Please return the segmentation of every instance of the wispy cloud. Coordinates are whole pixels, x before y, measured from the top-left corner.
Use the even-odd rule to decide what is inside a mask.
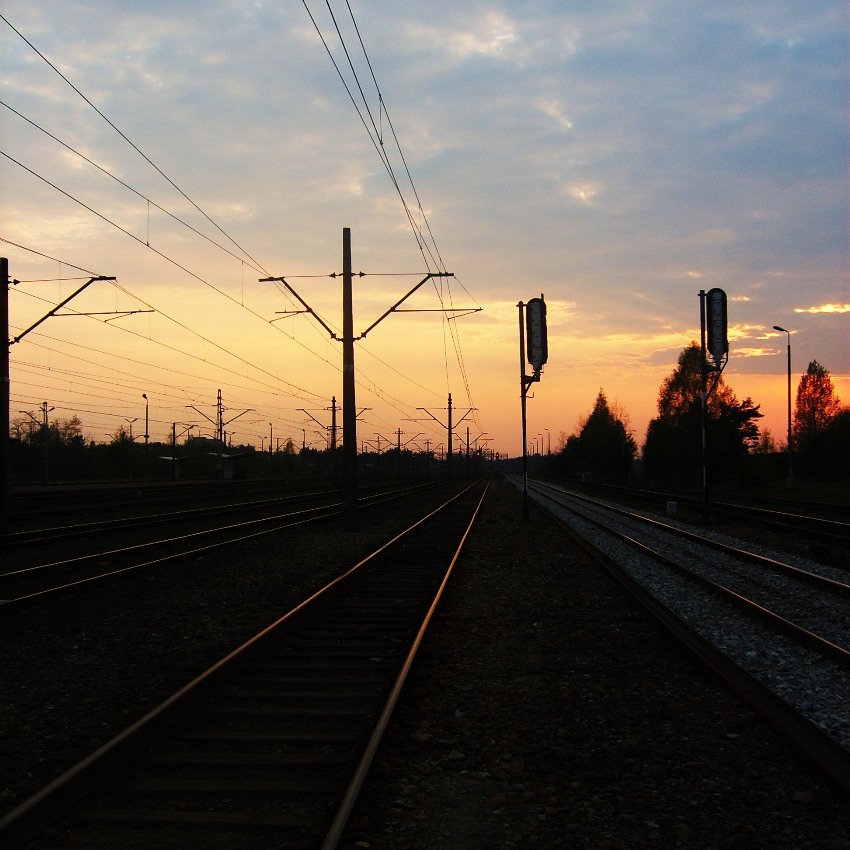
[[[830,314],[837,314],[850,313],[850,304],[830,304],[832,303],[804,308],[795,308],[794,313],[819,314],[825,313]]]
[[[847,41],[844,8],[833,0],[745,0],[732,4],[672,4],[667,0],[627,0],[618,4],[433,0],[417,4],[374,1],[354,10],[380,86],[384,112],[353,33],[349,44],[386,151],[393,148],[385,114],[390,114],[445,262],[486,310],[456,324],[470,364],[468,379],[485,419],[503,416],[512,434],[504,400],[515,392],[516,302],[544,292],[550,312],[550,363],[535,400],[554,428],[591,404],[600,385],[638,405],[651,400],[682,348],[699,335],[698,291],[720,286],[729,296],[730,381],[756,374],[785,374],[784,347],[767,328],[776,323],[793,330],[795,364],[817,359],[834,373],[848,374],[846,268]],[[132,2],[35,4],[28,0],[5,0],[4,11],[111,119],[274,274],[339,272],[339,228],[353,227],[355,264],[366,271],[415,271],[422,261],[396,191],[345,90],[301,4]],[[0,235],[120,278],[130,289],[187,307],[181,318],[209,336],[223,311],[187,286],[185,276],[155,264],[145,249],[1,160],[4,199]],[[4,99],[164,205],[208,226],[8,30],[2,33]],[[238,263],[189,245],[143,204],[36,138],[31,130],[3,115],[2,148],[129,228],[211,278],[257,286]],[[445,339],[431,349],[418,329],[397,346],[443,379]],[[382,288],[368,278],[358,282],[357,307],[367,312],[400,295],[393,277]],[[370,341],[385,361],[394,361],[380,341],[409,335],[414,318],[393,316]],[[309,282],[304,293],[337,316],[338,292],[329,282]],[[297,352],[276,348],[281,373],[313,374]],[[307,317],[286,319],[293,335],[317,345]],[[310,389],[329,396],[338,391],[335,373]],[[323,4],[310,4],[328,37],[334,32]],[[329,48],[347,74],[344,51],[333,42]],[[246,350],[259,336],[249,328],[240,334]],[[500,357],[508,364],[505,378],[492,365]],[[14,255],[15,269],[32,259]]]

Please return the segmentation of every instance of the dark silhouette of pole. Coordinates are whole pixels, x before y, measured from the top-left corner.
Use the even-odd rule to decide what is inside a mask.
[[[461,417],[456,424],[453,420],[453,411],[454,411],[451,393],[448,393],[448,425],[446,425],[425,408],[416,408],[426,413],[432,419],[447,430],[447,449],[446,453],[447,475],[450,478],[452,474],[452,454],[453,434],[454,428],[462,423],[470,413],[478,408],[469,408]]]
[[[0,259],[0,284],[2,288],[0,295],[0,327],[4,336],[3,344],[0,349],[0,491],[0,531],[9,531],[10,497],[10,478],[9,459],[10,385],[9,342],[9,317],[8,304],[9,282],[9,268],[8,259],[4,257]]]
[[[527,444],[527,392],[529,384],[525,371],[525,335],[524,304],[521,300],[518,304],[519,318],[519,337],[520,343],[519,348],[521,395],[522,460],[523,496],[522,519],[530,520],[530,514],[528,500],[528,467]]]
[[[116,277],[97,276],[90,279],[41,318],[13,339],[9,335],[8,291],[9,287],[8,258],[0,258],[0,274],[3,291],[0,297],[0,327],[5,335],[0,364],[0,441],[0,504],[0,530],[8,529],[10,475],[9,462],[10,377],[9,360],[9,349],[12,344],[20,342],[25,336],[49,318],[55,315],[63,307],[95,281],[115,281]]]
[[[343,492],[343,505],[346,529],[355,532],[358,528],[357,499],[357,417],[355,393],[352,262],[351,251],[351,228],[343,228],[343,430],[343,467],[344,471]]]
[[[149,481],[149,463],[148,459],[149,441],[149,401],[145,392],[141,395],[145,400],[145,433],[144,437],[145,441],[145,456],[144,460],[145,472],[145,480]]]
[[[451,272],[430,272],[414,287],[368,327],[364,332],[355,338],[353,323],[353,304],[351,250],[351,228],[343,228],[343,337],[338,336],[324,320],[306,302],[283,277],[262,278],[260,282],[273,281],[281,283],[303,308],[294,312],[310,314],[328,333],[332,339],[342,342],[343,356],[343,504],[347,527],[351,530],[357,530],[357,443],[356,426],[357,416],[355,392],[354,342],[363,338],[391,313],[400,312],[400,306],[428,281],[436,277],[453,277]],[[362,277],[366,274],[362,271],[357,274]],[[465,312],[478,312],[479,308]],[[329,276],[338,277],[337,272]]]
[[[708,457],[708,365],[706,351],[706,328],[705,293],[702,289],[699,294],[700,302],[701,356],[701,433],[703,504],[703,521],[708,524],[710,512],[709,508]]]
[[[451,392],[448,395],[448,415],[447,438],[447,469],[448,477],[451,478],[452,474],[453,431],[453,409]]]
[[[520,379],[521,387],[523,498],[523,520],[529,520],[528,489],[527,398],[527,394],[531,384],[540,381],[542,370],[548,358],[548,347],[546,323],[546,306],[542,292],[540,298],[531,299],[528,303],[518,302],[519,326]],[[528,350],[528,361],[532,367],[532,375],[526,375],[526,341]]]
[[[792,396],[791,385],[792,381],[791,360],[791,350],[790,331],[780,326],[772,326],[776,330],[786,333],[787,337],[787,486],[790,490],[793,486],[792,437]]]
[[[332,399],[331,411],[332,415],[331,422],[331,469],[332,475],[335,479],[338,474],[337,441],[337,405],[336,398],[334,395]]]

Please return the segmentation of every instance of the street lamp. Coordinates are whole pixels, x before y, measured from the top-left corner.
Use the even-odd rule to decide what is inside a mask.
[[[143,393],[142,396],[145,400],[145,432],[144,436],[145,444],[145,479],[148,480],[149,473],[148,472],[148,455],[149,433],[149,402],[146,393]]]
[[[787,487],[791,488],[793,484],[792,439],[792,427],[791,372],[791,352],[790,331],[780,326],[773,326],[773,329],[787,334]]]

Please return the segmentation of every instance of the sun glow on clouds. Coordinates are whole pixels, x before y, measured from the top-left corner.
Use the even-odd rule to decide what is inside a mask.
[[[734,351],[735,357],[743,357],[747,358],[754,357],[773,356],[777,354],[777,350],[772,348],[741,348],[736,347]]]
[[[835,375],[848,375],[844,289],[844,204],[835,197],[846,171],[845,52],[840,4],[817,3],[803,16],[792,3],[745,2],[696,16],[682,4],[525,3],[522,7],[488,2],[401,4],[377,0],[357,12],[363,38],[422,200],[442,253],[473,297],[456,294],[454,305],[481,304],[485,311],[450,322],[432,312],[394,316],[368,335],[361,380],[414,408],[452,391],[459,405],[462,384],[452,369],[450,328],[457,331],[475,404],[498,450],[515,450],[517,361],[517,301],[546,293],[550,360],[528,412],[539,429],[568,430],[589,411],[600,388],[626,406],[641,438],[661,385],[689,340],[699,340],[696,290],[721,286],[729,296],[730,385],[763,406],[767,428],[785,429],[786,343],[769,325],[793,325],[795,372],[815,357]],[[339,269],[339,226],[353,226],[355,265],[369,273],[419,268],[409,224],[302,5],[208,0],[200,11],[190,4],[43,4],[6,0],[4,13],[183,188],[275,274],[323,274]],[[132,239],[8,163],[0,162],[4,201],[0,236],[109,276],[162,313],[121,318],[121,325],[205,359],[214,378],[192,378],[194,403],[214,399],[227,360],[203,339],[224,343],[244,361],[271,369],[325,399],[339,393],[339,347],[303,315],[281,316],[295,302],[205,241],[182,237],[169,219],[68,152],[32,138],[33,129],[3,114],[3,149],[131,232]],[[197,224],[196,211],[162,184],[8,29],[3,41],[5,100],[177,215]],[[414,283],[390,276],[359,279],[354,306],[358,333]],[[340,310],[338,281],[293,281],[319,314],[337,325]],[[182,385],[157,349],[132,353],[139,365],[151,361],[158,371],[139,375],[139,389],[156,398],[159,383]],[[14,275],[37,279],[69,276],[67,270],[20,250],[11,256]],[[391,432],[408,415],[368,391],[369,424]],[[225,389],[230,404],[261,408],[267,378]],[[262,316],[243,315],[217,292],[164,263],[159,249]],[[115,321],[97,328],[98,345],[107,351],[114,335],[117,363],[131,352]],[[19,407],[75,402],[70,392],[36,387]],[[13,300],[13,324],[20,329],[44,314],[43,303]],[[182,402],[168,408],[163,387],[154,436],[184,414]],[[83,319],[50,321],[51,336],[82,334]],[[431,310],[442,306],[429,286],[404,305]],[[139,411],[117,393],[109,400],[119,422]],[[306,406],[280,397],[268,402],[270,420],[279,408]],[[310,3],[324,35],[333,36],[330,18]],[[103,286],[90,287],[93,311],[103,310]],[[345,68],[342,47],[331,40],[329,49]],[[50,284],[52,304],[68,293]],[[192,329],[178,332],[162,314]]]
[[[828,304],[806,308],[795,308],[794,312],[798,314],[804,313],[809,314],[834,313],[841,314],[850,312],[850,304],[832,304]]]
[[[593,184],[586,183],[569,186],[568,191],[571,198],[584,204],[589,205],[592,203],[598,192],[597,187]]]

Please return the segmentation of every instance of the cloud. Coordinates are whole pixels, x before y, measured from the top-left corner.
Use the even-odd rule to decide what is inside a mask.
[[[793,312],[798,313],[819,314],[823,313],[832,314],[841,314],[850,312],[850,304],[826,304],[818,306],[814,306],[806,308],[795,308]]]
[[[468,374],[473,394],[498,387],[497,346],[504,343],[513,394],[517,302],[545,291],[554,353],[535,405],[551,404],[549,422],[573,421],[571,375],[555,386],[564,361],[592,380],[582,410],[599,388],[619,379],[651,398],[687,342],[699,336],[698,290],[721,287],[729,296],[734,346],[729,368],[784,375],[782,348],[765,327],[794,324],[794,365],[816,358],[842,375],[850,369],[846,339],[846,253],[847,51],[844,12],[834,0],[677,4],[664,0],[627,0],[618,4],[433,0],[414,5],[377,0],[354,10],[387,109],[383,113],[350,21],[340,17],[370,107],[392,152],[389,113],[444,260],[485,311],[456,323],[469,361],[483,364]],[[422,261],[397,194],[302,5],[210,1],[193,7],[162,0],[40,4],[6,0],[6,13],[159,166],[274,274],[316,274],[339,270],[339,228],[353,228],[355,265],[367,271],[413,271]],[[134,293],[162,285],[152,302],[166,310],[180,298],[185,276],[156,263],[150,252],[1,160],[0,175],[7,197],[0,235],[108,274],[117,274]],[[5,100],[205,232],[211,229],[12,33],[3,31]],[[148,234],[147,205],[58,152],[8,115],[2,115],[3,148],[145,239]],[[223,286],[251,291],[257,277],[220,252],[189,245],[155,213],[150,218],[151,242]],[[393,360],[381,347],[396,326],[410,357],[431,315],[395,317],[369,339],[384,360]],[[390,277],[386,289],[373,296],[374,280],[358,282],[357,305],[366,315],[399,293]],[[187,320],[203,333],[222,312],[202,293]],[[304,294],[336,318],[338,289],[310,281]],[[273,336],[271,346],[300,375],[309,371]],[[317,337],[303,316],[285,321],[299,339]],[[335,32],[323,4],[309,3],[327,37]],[[440,373],[441,345],[418,358]],[[342,48],[331,42],[331,53],[348,75]],[[382,365],[376,360],[371,379],[380,385]],[[314,391],[330,394],[337,388],[317,382]],[[623,364],[641,371],[643,386]]]

